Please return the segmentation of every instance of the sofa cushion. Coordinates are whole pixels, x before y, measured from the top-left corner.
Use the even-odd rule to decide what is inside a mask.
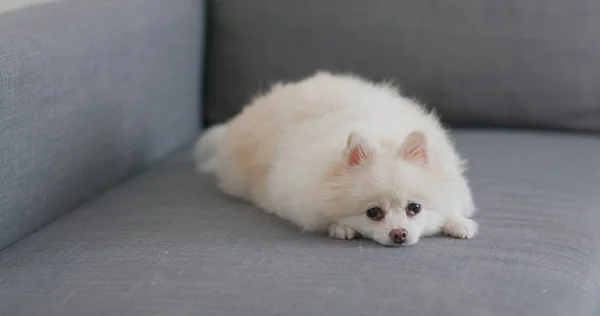
[[[341,241],[319,234],[305,234],[279,219],[220,193],[211,178],[194,173],[190,154],[184,154],[123,185],[0,253],[0,315],[288,315],[462,315],[549,315],[576,316],[593,314],[600,294],[600,211],[600,171],[597,159],[600,155],[600,138],[535,133],[462,131],[456,134],[460,150],[471,160],[470,175],[480,212],[476,216],[481,225],[481,233],[472,240],[458,240],[442,237],[427,238],[409,248],[386,248],[367,240]]]
[[[457,125],[535,127],[593,131],[600,132],[600,61],[600,43],[597,38],[600,27],[600,0],[545,1],[542,6],[538,0],[468,0],[458,1],[436,0],[400,1],[341,0],[264,0],[259,3],[251,1],[211,1],[208,55],[209,64],[206,117],[209,123],[219,122],[235,114],[252,95],[278,80],[298,79],[322,68],[333,71],[351,71],[375,80],[384,79],[394,80],[407,93],[437,108],[447,122]]]
[[[61,1],[65,1],[63,0],[5,0],[1,2],[0,3],[0,13],[11,11],[30,6],[36,5],[42,3],[54,2]]]

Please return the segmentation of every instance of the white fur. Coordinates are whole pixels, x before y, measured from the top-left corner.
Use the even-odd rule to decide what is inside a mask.
[[[197,163],[197,170],[207,173],[215,172],[216,168],[216,162],[217,156],[213,154],[218,150],[220,144],[222,143],[227,131],[227,126],[223,124],[219,124],[212,127],[203,133],[202,137],[198,139],[194,152],[194,156]]]
[[[257,97],[229,122],[209,129],[198,141],[196,157],[201,170],[215,173],[222,189],[230,195],[250,201],[270,213],[274,213],[306,230],[328,231],[332,237],[350,239],[360,235],[374,240],[384,245],[397,245],[390,237],[391,229],[404,229],[408,235],[403,245],[413,245],[420,237],[441,233],[460,238],[471,238],[477,231],[477,224],[468,218],[474,214],[475,208],[468,183],[463,174],[464,164],[436,116],[427,112],[416,101],[403,97],[390,85],[373,83],[355,76],[321,72],[298,82],[276,84],[265,94]],[[382,221],[371,220],[365,214],[367,208],[378,206],[387,213]],[[410,201],[421,203],[423,210],[413,218],[407,215],[406,206]],[[360,157],[360,163],[351,164],[352,158]]]

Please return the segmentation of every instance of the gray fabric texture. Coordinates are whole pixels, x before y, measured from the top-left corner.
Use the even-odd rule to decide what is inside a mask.
[[[319,69],[354,72],[375,80],[392,80],[407,93],[438,109],[446,121],[457,126],[514,126],[600,132],[600,0],[545,1],[542,6],[538,0],[468,0],[458,1],[436,0],[405,1],[337,0],[265,0],[258,3],[251,1],[220,0],[211,2],[209,64],[206,117],[209,124],[222,121],[234,115],[259,89],[264,90],[274,81],[299,79]]]
[[[108,1],[80,0],[55,2],[3,13],[0,17],[0,249],[144,168],[193,138],[199,130],[200,42],[203,36],[202,0],[136,0]]]
[[[0,253],[0,315],[146,315],[247,315],[251,316],[294,315],[360,316],[367,315],[441,315],[480,316],[484,315],[575,316],[593,316],[600,294],[600,211],[600,170],[597,166],[600,155],[600,138],[535,133],[462,131],[456,134],[460,150],[468,157],[472,166],[469,174],[480,211],[476,217],[481,225],[481,233],[468,241],[439,237],[426,238],[413,247],[397,249],[383,247],[367,240],[339,241],[320,234],[305,234],[277,218],[238,201],[226,197],[217,190],[212,179],[194,173],[190,153],[184,154],[119,187],[77,211],[73,212]]]

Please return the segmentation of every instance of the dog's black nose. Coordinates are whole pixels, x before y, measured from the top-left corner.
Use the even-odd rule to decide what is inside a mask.
[[[404,229],[395,229],[391,231],[389,235],[391,240],[395,243],[397,244],[401,244],[405,242],[408,234],[406,230]]]

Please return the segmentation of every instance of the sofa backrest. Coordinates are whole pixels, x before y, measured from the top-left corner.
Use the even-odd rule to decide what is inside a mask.
[[[391,79],[406,93],[436,108],[446,122],[456,126],[521,127],[564,129],[579,131],[600,131],[600,0],[545,1],[529,0],[466,0],[458,1],[436,0],[403,1],[385,0],[279,0],[245,1],[222,0],[210,2],[207,91],[205,122],[210,124],[222,121],[234,115],[255,94],[277,81],[298,79],[320,69],[355,73],[376,80]]]

